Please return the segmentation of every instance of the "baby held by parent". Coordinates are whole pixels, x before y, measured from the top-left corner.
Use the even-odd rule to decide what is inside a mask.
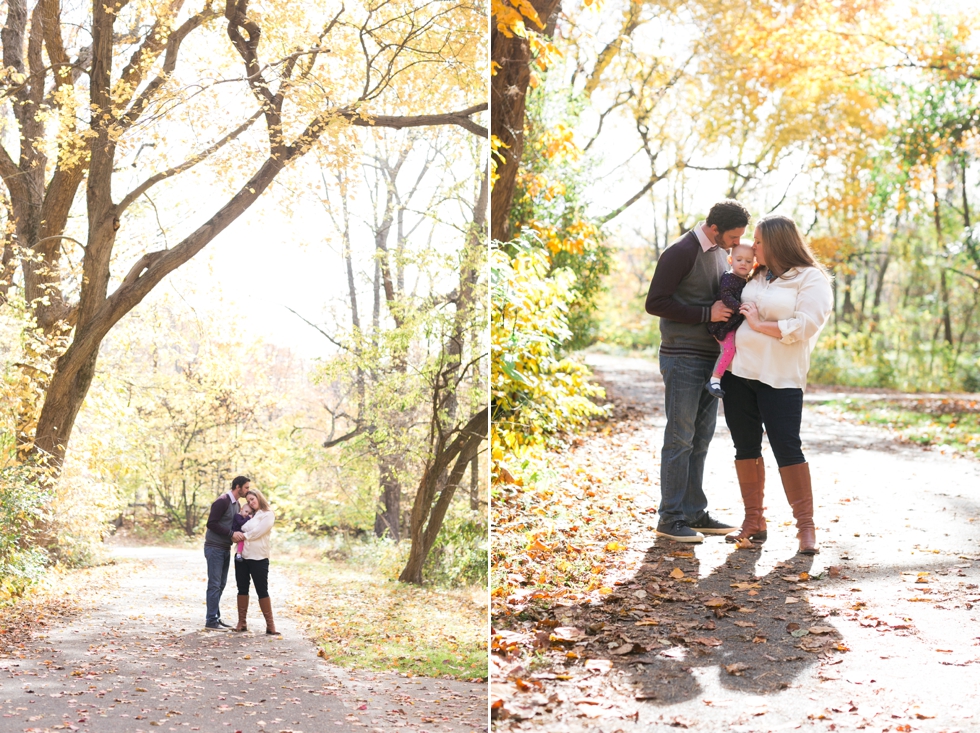
[[[721,348],[721,353],[716,363],[711,377],[705,388],[712,395],[717,398],[723,398],[725,394],[720,385],[721,378],[730,367],[735,355],[735,332],[744,319],[744,315],[740,312],[742,291],[753,271],[755,260],[753,247],[748,244],[737,244],[732,249],[728,258],[731,270],[722,275],[719,286],[718,298],[733,312],[726,321],[710,322],[707,327],[709,332],[718,342]]]

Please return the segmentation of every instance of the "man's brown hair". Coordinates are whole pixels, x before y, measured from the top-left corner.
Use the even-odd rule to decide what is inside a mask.
[[[735,229],[747,227],[750,220],[750,215],[747,209],[739,202],[733,199],[727,199],[714,204],[709,211],[705,223],[706,227],[717,226],[719,234]]]

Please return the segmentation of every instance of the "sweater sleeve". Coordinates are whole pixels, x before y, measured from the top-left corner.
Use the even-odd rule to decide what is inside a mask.
[[[274,523],[274,514],[271,510],[256,513],[243,527],[242,531],[247,541],[250,541],[261,537],[271,531]]]
[[[648,314],[685,324],[698,324],[710,321],[710,307],[685,305],[672,297],[683,278],[689,274],[697,258],[699,244],[695,238],[692,242],[682,240],[667,248],[660,256],[647,296],[645,307]]]
[[[811,267],[804,270],[803,279],[798,292],[795,312],[792,317],[777,321],[781,335],[781,342],[787,344],[809,340],[818,334],[823,327],[832,309],[832,290],[826,277],[816,268]]]
[[[233,533],[221,526],[220,521],[225,514],[231,500],[227,492],[214,501],[211,506],[207,522],[207,529],[219,535],[226,537],[230,540]]]

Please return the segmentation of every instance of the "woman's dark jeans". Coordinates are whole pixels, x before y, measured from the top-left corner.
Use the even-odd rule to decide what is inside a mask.
[[[251,560],[247,559],[235,563],[235,573],[238,590],[238,595],[249,595],[249,578],[253,581],[259,599],[268,598],[268,584],[269,558],[258,560]]]
[[[777,464],[780,468],[804,463],[806,459],[802,451],[800,433],[802,414],[803,390],[795,388],[774,388],[759,381],[742,378],[727,372],[720,382],[725,393],[724,402],[725,417],[736,451],[736,460],[761,458],[762,437],[765,430]]]

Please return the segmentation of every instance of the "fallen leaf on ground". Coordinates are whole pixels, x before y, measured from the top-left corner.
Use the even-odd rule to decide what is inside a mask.
[[[558,627],[553,629],[549,637],[551,641],[565,643],[577,641],[586,635],[584,630],[573,627]]]
[[[623,655],[647,651],[640,643],[630,642],[611,650],[610,653],[616,655]]]
[[[527,553],[549,553],[553,552],[553,548],[545,544],[540,539],[536,538],[527,549]]]
[[[722,640],[712,637],[699,637],[692,640],[692,643],[695,643],[710,647],[719,646],[723,644]]]
[[[607,672],[612,669],[612,664],[611,660],[603,659],[588,659],[585,664],[585,669],[596,671],[603,673]]]
[[[669,573],[670,577],[678,579],[685,577],[684,572],[679,568],[675,568]]]
[[[817,635],[822,635],[832,633],[837,630],[832,627],[826,626],[814,626],[809,628],[809,633]]]

